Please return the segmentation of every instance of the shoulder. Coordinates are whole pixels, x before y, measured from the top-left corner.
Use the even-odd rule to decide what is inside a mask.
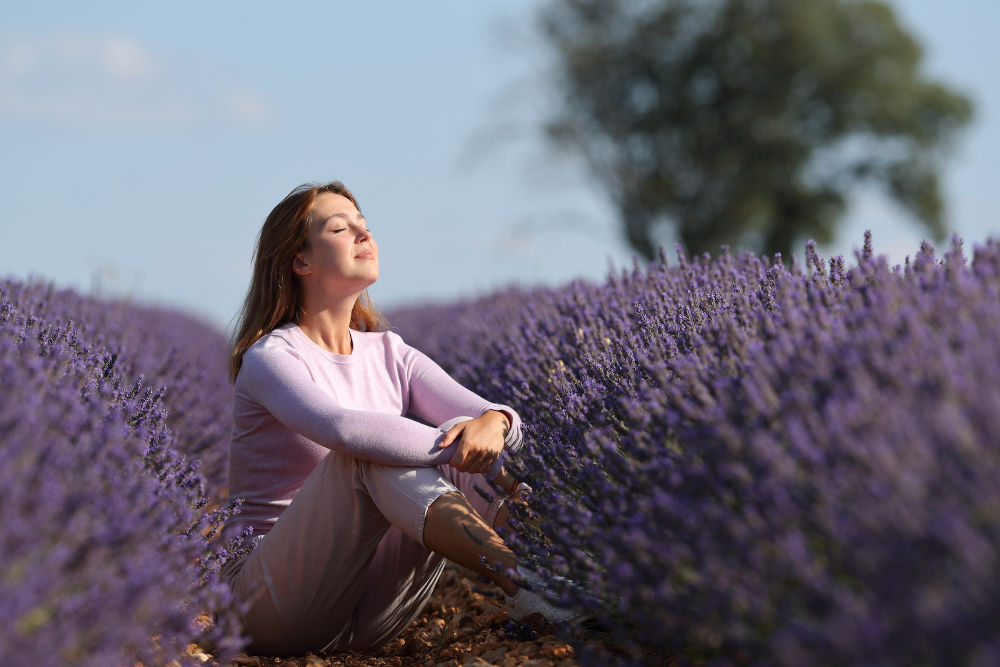
[[[394,354],[403,354],[414,349],[405,343],[396,332],[388,331],[365,332],[353,331],[353,335],[356,341],[359,341],[366,348],[373,348],[386,351]]]
[[[408,368],[418,367],[427,362],[427,357],[422,352],[406,343],[400,335],[392,331],[380,331],[378,332],[355,332],[356,339],[363,340],[366,349],[385,359],[387,363]]]
[[[291,357],[300,358],[302,353],[301,344],[295,334],[296,328],[291,324],[286,324],[278,327],[260,338],[244,353],[241,370],[241,376],[243,369],[252,369],[270,365],[278,361]]]
[[[286,323],[276,328],[259,339],[247,350],[247,354],[251,354],[257,356],[265,356],[276,351],[294,349],[298,347],[298,341],[295,333],[297,330],[292,323]]]

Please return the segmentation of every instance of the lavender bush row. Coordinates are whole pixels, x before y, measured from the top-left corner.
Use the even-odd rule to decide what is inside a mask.
[[[117,352],[116,366],[124,377],[142,377],[144,383],[154,388],[163,388],[167,425],[175,433],[174,448],[188,457],[199,461],[200,471],[213,495],[219,495],[225,488],[233,386],[227,380],[228,344],[225,335],[204,322],[183,312],[122,301],[112,301],[89,298],[70,290],[60,290],[47,283],[10,281],[4,287],[24,312],[50,323],[74,322],[89,345]]]
[[[905,266],[891,267],[866,244],[851,268],[839,257],[823,263],[810,244],[806,268],[748,255],[666,261],[617,275],[601,286],[577,282],[561,289],[508,291],[477,302],[391,313],[402,334],[479,392],[517,405],[528,421],[532,444],[515,466],[535,489],[532,515],[517,513],[523,532],[511,541],[522,555],[582,583],[589,592],[557,585],[562,602],[608,617],[621,662],[654,662],[669,653],[682,662],[724,664],[997,664],[1000,660],[1000,356],[1000,244],[990,240],[967,262],[958,240],[940,261],[928,244]],[[615,656],[581,646],[584,662],[608,662]]]
[[[103,305],[43,286],[6,281],[0,284],[0,377],[5,397],[0,406],[0,478],[4,493],[4,522],[0,532],[0,657],[8,664],[162,664],[183,657],[185,645],[196,638],[226,656],[243,646],[227,587],[216,579],[217,564],[238,541],[221,548],[208,545],[230,510],[205,511],[206,494],[196,465],[176,452],[177,436],[167,425],[165,390],[123,371],[130,364],[94,322],[115,321],[100,314]],[[222,610],[217,622],[205,628],[205,612]],[[62,317],[69,312],[92,319],[83,325]]]

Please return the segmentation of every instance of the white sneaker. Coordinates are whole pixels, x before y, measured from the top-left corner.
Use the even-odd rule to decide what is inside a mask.
[[[518,621],[535,613],[540,613],[546,621],[552,623],[564,621],[574,624],[582,623],[590,619],[589,615],[583,614],[551,604],[538,592],[522,587],[512,596],[506,596],[508,616],[510,619]],[[545,588],[544,583],[534,571],[519,565],[517,571],[529,584],[536,588]]]

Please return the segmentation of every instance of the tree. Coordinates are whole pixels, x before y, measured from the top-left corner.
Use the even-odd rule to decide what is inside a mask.
[[[956,133],[972,116],[968,98],[924,77],[919,69],[922,48],[899,24],[887,3],[871,0],[553,0],[541,13],[541,27],[556,51],[562,101],[547,130],[558,146],[579,150],[617,204],[629,243],[646,258],[653,258],[661,225],[670,225],[690,252],[717,251],[722,243],[759,252],[790,252],[801,239],[829,242],[852,189],[865,184],[879,186],[939,239],[946,233],[938,173],[939,160]]]

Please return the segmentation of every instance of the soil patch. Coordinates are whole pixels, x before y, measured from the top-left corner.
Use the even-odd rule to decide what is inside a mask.
[[[477,574],[453,564],[448,564],[429,603],[419,617],[399,636],[378,650],[364,653],[351,651],[325,657],[313,654],[292,658],[271,658],[242,654],[232,663],[238,667],[258,667],[395,666],[458,667],[463,665],[509,667],[561,667],[578,665],[572,647],[542,623],[510,624],[504,606],[502,593],[490,584],[481,583]],[[198,649],[192,645],[192,653]]]

